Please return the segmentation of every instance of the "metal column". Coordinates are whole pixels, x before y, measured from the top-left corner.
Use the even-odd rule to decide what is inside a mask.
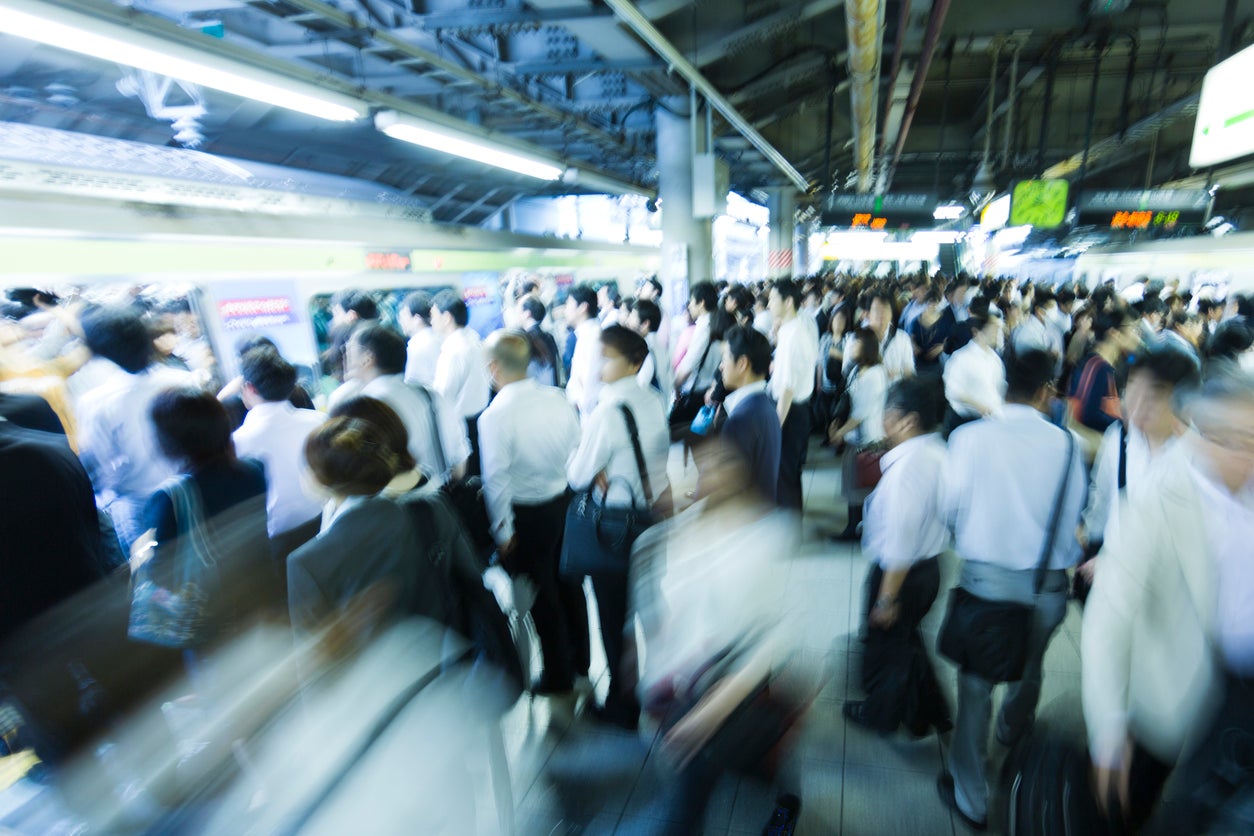
[[[659,171],[659,197],[661,205],[663,242],[660,278],[663,284],[667,313],[678,313],[687,300],[688,289],[693,283],[713,279],[712,221],[693,219],[693,157],[694,139],[691,120],[687,115],[679,116],[670,111],[683,112],[690,105],[684,98],[675,97],[666,102],[667,107],[656,110],[657,128],[657,160]]]
[[[768,188],[769,232],[768,261],[768,277],[772,279],[793,277],[794,272],[794,243],[796,231],[795,217],[796,211],[796,191],[788,187]]]

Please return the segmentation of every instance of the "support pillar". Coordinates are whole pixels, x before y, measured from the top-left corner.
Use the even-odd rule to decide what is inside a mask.
[[[674,316],[683,310],[691,284],[713,279],[712,221],[693,218],[693,159],[696,140],[705,138],[694,136],[692,120],[687,116],[678,116],[663,108],[656,110],[657,128],[657,159],[659,171],[658,193],[662,211],[662,263],[659,277],[663,285],[666,312]],[[681,113],[689,109],[690,102],[683,98],[675,97],[666,101],[667,107]]]
[[[768,189],[769,231],[768,258],[767,256],[768,279],[791,278],[794,274],[794,242],[796,231],[795,215],[796,211],[796,192],[791,188],[776,187]]]

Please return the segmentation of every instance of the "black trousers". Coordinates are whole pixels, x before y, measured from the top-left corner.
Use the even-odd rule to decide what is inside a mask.
[[[516,550],[506,563],[507,570],[514,576],[523,575],[536,585],[537,595],[531,613],[540,641],[544,664],[543,682],[547,686],[560,690],[570,688],[575,674],[586,674],[588,666],[588,624],[587,605],[581,586],[564,581],[559,576],[559,565],[565,516],[569,500],[565,493],[540,505],[513,505]]]
[[[801,511],[803,506],[802,483],[802,471],[806,460],[811,424],[811,413],[809,401],[792,403],[782,426],[780,465],[777,487],[777,501],[780,507]]]
[[[466,477],[481,476],[480,451],[477,420],[480,416],[476,415],[465,419],[467,430],[467,435],[471,450],[467,463]]]
[[[634,651],[626,653],[627,639],[625,635],[628,613],[628,591],[629,581],[627,576],[599,576],[593,578],[593,588],[597,602],[602,639],[607,661],[609,684],[605,707],[607,717],[620,725],[635,726],[639,717],[640,707],[635,691],[638,680],[638,668]]]
[[[863,659],[862,684],[867,695],[865,716],[872,727],[883,732],[891,732],[903,725],[913,734],[923,735],[932,727],[947,729],[951,726],[950,709],[937,681],[918,626],[931,608],[937,596],[940,582],[938,560],[930,557],[911,566],[898,593],[898,619],[887,629],[869,625],[868,618],[878,596],[884,572],[878,564],[872,566],[866,579],[863,617],[867,627]]]

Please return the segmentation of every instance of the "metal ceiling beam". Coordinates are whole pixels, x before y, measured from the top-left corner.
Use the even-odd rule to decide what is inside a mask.
[[[562,61],[544,61],[522,62],[506,65],[511,72],[522,77],[536,77],[561,76],[602,72],[636,72],[665,70],[664,64],[650,58],[610,61],[598,58],[579,58]]]
[[[553,9],[537,9],[520,7],[504,8],[471,8],[437,12],[417,16],[417,20],[423,29],[430,31],[445,29],[478,29],[492,26],[545,25],[562,25],[567,21],[594,19],[612,19],[612,14],[599,8],[587,6],[573,6]]]
[[[828,64],[828,58],[823,55],[814,54],[798,62],[783,66],[756,81],[744,86],[730,95],[727,100],[738,107],[742,106],[767,93],[778,94],[781,88],[800,78],[812,76],[821,70],[825,70]],[[836,56],[836,64],[846,60],[848,54],[843,52]]]
[[[1200,95],[1194,94],[1177,101],[1129,127],[1124,136],[1116,134],[1092,145],[1088,154],[1089,166],[1125,148],[1146,140],[1160,131],[1180,120],[1196,114]],[[1070,178],[1079,172],[1084,157],[1084,153],[1077,153],[1045,170],[1043,178]]]
[[[630,0],[605,0],[619,18],[634,31],[677,72],[688,81],[729,124],[748,139],[800,191],[808,191],[809,184],[805,177],[738,112],[723,96],[649,21]]]
[[[822,15],[840,8],[845,0],[811,0],[798,9],[786,8],[757,20],[731,33],[709,46],[701,46],[697,49],[693,64],[702,68],[740,52],[754,44],[793,30],[802,24]]]

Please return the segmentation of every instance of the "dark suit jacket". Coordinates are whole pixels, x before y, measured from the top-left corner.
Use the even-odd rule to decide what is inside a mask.
[[[781,428],[774,402],[763,392],[758,392],[741,401],[728,416],[722,430],[722,436],[742,453],[747,465],[754,485],[765,500],[774,504],[776,498],[781,450]]]
[[[0,583],[0,638],[8,635],[35,616],[103,577],[100,549],[100,530],[92,486],[79,460],[66,443],[64,436],[25,429],[8,420],[0,423],[0,567],[5,582]]]
[[[0,393],[0,416],[14,424],[29,429],[65,436],[65,430],[60,420],[47,401],[37,395]]]

